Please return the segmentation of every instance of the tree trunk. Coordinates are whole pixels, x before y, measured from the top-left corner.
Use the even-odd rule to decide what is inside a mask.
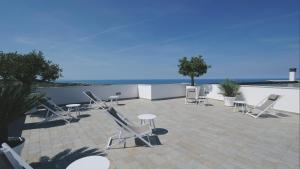
[[[0,146],[3,142],[7,142],[8,136],[8,128],[6,123],[1,123],[0,126]]]
[[[194,76],[191,76],[191,86],[194,86]]]

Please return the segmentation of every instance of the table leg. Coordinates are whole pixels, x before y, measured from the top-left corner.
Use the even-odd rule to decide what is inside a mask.
[[[237,105],[238,104],[234,103],[234,112],[236,112]]]

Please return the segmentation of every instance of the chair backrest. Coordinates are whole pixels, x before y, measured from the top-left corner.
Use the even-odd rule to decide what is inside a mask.
[[[196,98],[198,93],[197,92],[197,88],[186,88],[186,98]]]
[[[102,101],[90,91],[84,91],[82,92],[92,100],[95,101],[93,102]]]
[[[270,107],[275,104],[275,103],[279,98],[280,96],[279,95],[271,94],[271,96],[270,94],[266,100],[265,98],[265,101],[258,107],[259,109],[264,110]]]
[[[59,111],[64,111],[62,108],[57,105],[49,98],[44,98],[44,100],[40,103],[42,103],[42,107],[43,106],[49,110],[56,112]]]
[[[5,168],[3,166],[3,169],[29,169],[33,169],[30,165],[25,162],[10,146],[3,142],[2,147],[0,150],[0,159],[2,162],[0,164],[1,169],[2,169],[2,167],[1,165],[5,166]]]
[[[107,109],[107,111],[113,118],[117,124],[121,127],[125,126],[123,125],[127,126],[128,124],[128,123],[124,121],[124,117],[119,114],[113,107],[111,107]]]
[[[208,92],[207,91],[205,86],[200,86],[198,94],[200,96],[206,96]]]

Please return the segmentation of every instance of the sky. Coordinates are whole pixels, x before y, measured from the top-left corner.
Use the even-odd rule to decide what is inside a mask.
[[[43,0],[0,0],[0,51],[25,53],[35,50],[41,50],[47,59],[59,64],[63,70],[63,75],[61,79],[68,80],[135,79],[168,79],[183,78],[178,72],[178,60],[184,56],[188,57],[202,55],[206,61],[211,67],[202,78],[288,78],[288,68],[296,67],[299,74],[299,0],[202,0],[130,0],[126,1],[120,0],[109,0],[105,1],[99,0]]]

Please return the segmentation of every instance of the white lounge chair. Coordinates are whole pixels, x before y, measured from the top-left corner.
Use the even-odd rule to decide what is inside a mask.
[[[198,103],[204,102],[202,103],[205,105],[209,104],[208,103],[207,93],[208,93],[205,87],[206,86],[201,86],[199,90],[198,101]]]
[[[115,135],[109,138],[109,140],[107,144],[107,149],[109,149],[113,144],[113,140],[118,140],[119,142],[118,141],[119,144],[124,143],[124,149],[126,146],[126,139],[131,138],[131,137],[138,138],[143,142],[150,147],[152,147],[152,144],[151,146],[149,135],[152,134],[152,130],[149,124],[141,126],[136,126],[113,108],[111,107],[107,109],[107,112],[111,118],[115,121],[120,129],[118,133],[118,134]],[[148,141],[142,137],[147,135]]]
[[[99,108],[105,109],[109,107],[108,106],[104,101],[99,98],[93,93],[90,91],[83,91],[84,94],[90,99],[89,103],[90,107]]]
[[[263,114],[271,114],[275,116],[277,116],[274,113],[270,112],[271,108],[273,108],[274,105],[278,99],[279,99],[280,95],[272,94],[266,98],[259,102],[256,106],[251,109],[247,110],[247,112],[246,114],[251,116],[252,117],[257,118],[261,116]]]
[[[197,103],[198,99],[198,93],[199,93],[198,91],[198,87],[194,86],[187,86],[186,89],[186,93],[185,104],[195,103],[193,104]]]
[[[47,98],[45,98],[43,102],[41,104],[45,109],[46,107],[47,112],[46,113],[45,120],[40,123],[51,121],[54,120],[63,120],[67,123],[70,123],[71,119],[76,117],[71,116],[70,112],[64,110],[60,107],[55,104],[51,99]]]
[[[25,162],[10,146],[5,143],[3,143],[2,146],[2,148],[0,148],[0,168],[3,169],[33,169],[30,165]]]

